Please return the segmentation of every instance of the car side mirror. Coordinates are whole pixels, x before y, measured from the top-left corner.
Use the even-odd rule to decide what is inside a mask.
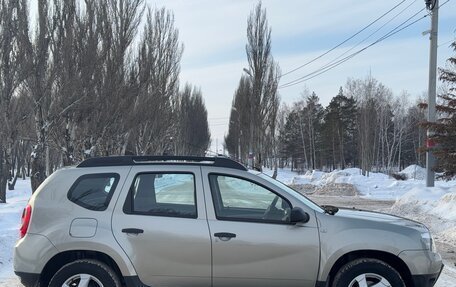
[[[290,222],[291,224],[302,223],[307,223],[310,219],[310,217],[308,213],[303,211],[301,208],[297,207],[293,207],[291,211],[290,218]]]

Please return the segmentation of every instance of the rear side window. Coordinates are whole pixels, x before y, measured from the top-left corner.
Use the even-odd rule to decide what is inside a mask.
[[[158,216],[193,218],[197,218],[197,212],[195,196],[195,190],[194,175],[189,173],[144,173],[137,175],[130,189],[130,191],[124,206],[124,212],[128,214],[134,214]]]
[[[96,174],[84,175],[78,178],[69,190],[68,196],[69,200],[84,208],[97,211],[102,211],[106,209],[109,204],[110,200],[119,180],[119,175],[115,173],[105,173],[101,174]]]

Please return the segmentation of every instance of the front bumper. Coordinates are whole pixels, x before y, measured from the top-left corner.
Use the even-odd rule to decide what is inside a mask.
[[[438,279],[444,267],[444,265],[442,265],[440,270],[438,273],[425,275],[413,275],[412,278],[414,286],[419,287],[430,287],[434,286]]]
[[[407,265],[412,275],[417,275],[438,274],[441,270],[443,265],[441,256],[438,253],[427,250],[409,250],[402,252],[398,255]]]

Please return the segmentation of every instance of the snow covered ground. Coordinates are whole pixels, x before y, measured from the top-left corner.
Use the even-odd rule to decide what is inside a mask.
[[[30,181],[18,179],[16,185],[15,190],[11,191],[7,191],[7,204],[0,204],[0,282],[0,286],[12,286],[7,284],[1,284],[4,281],[8,278],[14,277],[13,267],[12,263],[13,247],[19,235],[19,229],[22,212],[27,203],[28,199],[31,195]]]
[[[383,211],[414,219],[424,223],[431,229],[437,241],[448,246],[451,250],[456,251],[456,181],[436,181],[436,188],[426,188],[424,181],[424,170],[417,166],[411,166],[401,172],[407,176],[408,180],[399,181],[381,173],[370,173],[370,177],[362,176],[358,168],[353,168],[327,173],[315,171],[300,175],[287,169],[279,170],[277,179],[287,184],[297,186],[304,185],[313,186],[319,188],[332,187],[338,184],[346,184],[353,185],[357,191],[356,199],[367,199],[371,201],[391,201],[386,211],[379,207]],[[15,278],[12,268],[12,252],[14,244],[18,237],[18,229],[20,222],[21,213],[31,193],[29,180],[17,180],[16,190],[7,192],[7,204],[0,205],[0,286],[20,286]],[[445,262],[446,266],[443,273],[436,286],[441,287],[456,287],[456,275],[455,260]],[[272,170],[264,170],[268,174],[272,174]],[[332,194],[325,193],[326,198]],[[339,193],[333,195],[340,197]],[[332,188],[327,188],[330,193]]]

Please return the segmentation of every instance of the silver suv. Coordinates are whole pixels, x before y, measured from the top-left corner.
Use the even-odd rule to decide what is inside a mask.
[[[436,251],[429,230],[420,223],[385,214],[328,206],[320,207],[301,194],[259,172],[248,171],[244,166],[227,158],[188,157],[122,156],[88,159],[76,167],[62,169],[52,174],[33,195],[23,213],[20,239],[15,246],[14,269],[25,286],[77,287],[162,286],[224,287],[229,286],[309,287],[314,286],[348,287],[383,286],[433,286],[443,267],[440,255]]]

